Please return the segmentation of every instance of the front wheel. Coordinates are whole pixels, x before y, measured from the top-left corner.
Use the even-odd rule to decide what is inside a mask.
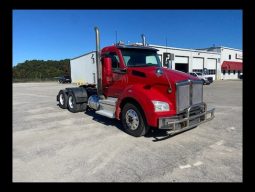
[[[145,135],[148,131],[148,127],[146,121],[146,120],[141,111],[138,107],[131,103],[127,103],[123,108],[122,112],[121,117],[122,124],[125,131],[127,133],[133,136],[138,137]]]

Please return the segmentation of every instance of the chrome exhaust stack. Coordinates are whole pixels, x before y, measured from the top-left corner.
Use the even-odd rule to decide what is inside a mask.
[[[96,57],[97,73],[97,90],[99,97],[103,94],[102,91],[102,66],[100,58],[100,42],[99,31],[98,27],[93,28],[95,29],[96,39]]]
[[[147,46],[146,45],[145,35],[143,34],[141,35],[142,39],[142,42],[143,46]]]

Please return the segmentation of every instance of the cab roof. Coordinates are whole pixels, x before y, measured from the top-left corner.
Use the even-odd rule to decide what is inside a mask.
[[[116,45],[117,48],[122,49],[133,49],[146,50],[157,51],[159,50],[151,47],[142,46],[138,45]]]

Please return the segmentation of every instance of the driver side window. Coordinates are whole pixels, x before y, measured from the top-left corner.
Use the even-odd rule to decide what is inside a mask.
[[[119,68],[119,62],[120,64],[119,60],[120,62],[118,55],[116,53],[112,52],[110,52],[109,55],[110,59],[111,57],[112,63],[112,69],[116,69]]]

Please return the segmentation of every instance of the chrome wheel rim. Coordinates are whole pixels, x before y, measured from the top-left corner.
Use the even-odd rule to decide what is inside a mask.
[[[137,114],[133,109],[129,109],[126,113],[126,123],[128,127],[132,130],[136,130],[138,128],[139,124],[139,119]]]
[[[73,97],[71,96],[69,96],[69,107],[72,108],[73,108]]]
[[[60,99],[59,97],[60,101],[59,99],[61,105],[65,104],[64,103],[64,95],[62,94],[60,94]]]

